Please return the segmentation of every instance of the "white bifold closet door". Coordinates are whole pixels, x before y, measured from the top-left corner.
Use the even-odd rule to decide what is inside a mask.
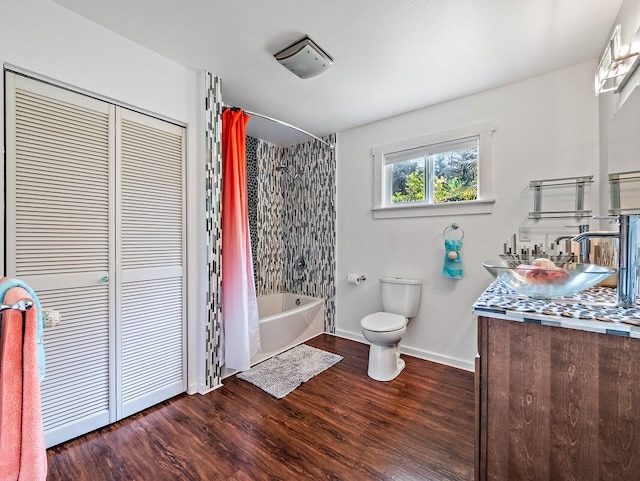
[[[181,160],[184,156],[184,128],[125,109],[118,109],[116,117],[118,130],[116,156],[118,160],[117,189],[117,213],[118,225],[117,300],[118,337],[122,340],[118,354],[119,417],[124,417],[157,403],[185,390],[185,346],[183,266],[184,262],[183,215],[183,169]]]
[[[45,329],[46,376],[41,388],[46,444],[51,446],[115,421],[186,390],[184,303],[183,183],[184,128],[77,93],[7,72],[5,76],[6,104],[6,275],[24,280],[35,289],[43,306],[58,310],[63,318],[58,326]]]

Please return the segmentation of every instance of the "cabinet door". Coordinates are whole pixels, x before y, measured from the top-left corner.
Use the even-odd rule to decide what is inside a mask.
[[[119,202],[117,216],[119,237],[117,270],[118,282],[117,296],[118,340],[118,418],[122,418],[184,391],[186,387],[184,292],[183,186],[184,128],[144,115],[120,108],[117,113],[117,186]]]
[[[478,479],[482,481],[557,480],[597,481],[601,480],[638,481],[640,472],[640,412],[637,408],[640,402],[640,339],[522,322],[479,317],[480,366]]]
[[[114,161],[115,143],[110,135],[115,119],[113,105],[21,76],[8,73],[6,77],[6,272],[8,276],[22,279],[37,291],[43,306],[60,310],[62,323],[54,329],[45,329],[44,338],[46,349],[46,376],[42,386],[42,407],[46,444],[50,446],[115,421],[115,389],[113,368],[114,287],[110,281],[114,273],[113,257],[114,235],[111,221],[113,217]]]

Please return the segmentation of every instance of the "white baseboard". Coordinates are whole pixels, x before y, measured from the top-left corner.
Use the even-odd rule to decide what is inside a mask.
[[[336,329],[335,334],[332,334],[338,337],[344,338],[363,343],[368,345],[369,344],[362,334],[356,334],[349,331],[345,331],[338,329]]]
[[[219,388],[223,386],[222,382],[220,384],[213,387],[208,387],[204,384],[200,384],[200,386],[198,390],[197,391],[198,394],[204,395]]]
[[[438,363],[472,372],[475,372],[475,363],[434,353],[420,349],[414,348],[407,346],[400,345],[400,349],[401,353],[409,355],[418,358]],[[353,333],[353,332],[336,329],[335,336],[348,339],[368,345],[368,341],[360,334]]]
[[[403,353],[415,357],[442,364],[471,372],[475,372],[475,363],[430,352],[406,346],[401,345],[399,350]]]
[[[199,392],[199,383],[195,382],[193,383],[188,384],[186,392],[187,394],[191,395]]]

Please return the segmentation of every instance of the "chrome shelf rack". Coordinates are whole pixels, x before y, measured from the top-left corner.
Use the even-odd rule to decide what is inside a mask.
[[[592,211],[585,208],[585,204],[584,200],[585,194],[585,186],[593,182],[593,175],[588,176],[584,176],[537,180],[532,180],[529,186],[534,192],[534,202],[533,211],[529,212],[528,218],[537,221],[543,218],[574,218],[579,221],[584,217],[591,216]],[[571,187],[575,187],[575,208],[572,210],[565,210],[543,211],[542,206],[543,190],[547,188],[558,187]]]
[[[610,215],[640,214],[640,205],[633,207],[622,207],[622,203],[621,184],[636,182],[640,182],[640,171],[631,171],[627,172],[611,173],[608,175],[610,188]]]

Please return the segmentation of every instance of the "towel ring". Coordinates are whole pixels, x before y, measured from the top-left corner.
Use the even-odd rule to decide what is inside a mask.
[[[454,231],[459,230],[462,236],[457,240],[462,240],[464,237],[464,232],[462,228],[456,223],[452,223],[451,225],[446,227],[443,232],[443,237],[448,240],[447,235],[451,229],[451,232],[456,232]],[[455,240],[455,237],[451,237],[450,239]]]

